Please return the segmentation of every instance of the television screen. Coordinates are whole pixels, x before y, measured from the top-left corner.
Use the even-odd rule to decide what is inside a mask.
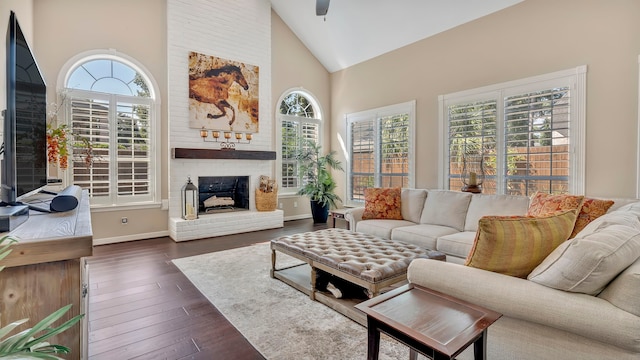
[[[4,137],[4,159],[2,169],[2,201],[11,204],[36,192],[47,184],[46,127],[46,85],[33,55],[21,30],[14,13],[11,12],[7,36],[7,110],[5,116]]]

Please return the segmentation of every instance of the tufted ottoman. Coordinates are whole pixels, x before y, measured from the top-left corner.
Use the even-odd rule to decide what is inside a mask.
[[[444,254],[434,251],[427,250],[414,245],[392,240],[384,239],[370,235],[342,229],[329,229],[284,236],[271,240],[272,260],[271,277],[286,281],[277,274],[276,264],[276,250],[306,262],[311,266],[311,288],[310,297],[315,300],[315,289],[316,269],[322,270],[369,290],[369,294],[376,296],[384,288],[406,279],[406,274],[408,266],[412,260],[418,258],[445,259]]]

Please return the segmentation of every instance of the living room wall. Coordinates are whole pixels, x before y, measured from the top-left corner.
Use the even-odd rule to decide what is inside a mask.
[[[272,99],[275,118],[279,108],[278,102],[284,93],[291,89],[302,88],[311,93],[317,98],[326,121],[323,127],[322,145],[324,149],[330,149],[331,129],[331,123],[330,119],[331,113],[330,74],[295,35],[276,13],[272,10],[271,28],[272,34]],[[310,213],[309,201],[308,197],[292,196],[279,196],[279,204],[282,204],[286,220],[309,217]],[[279,177],[279,172],[275,175]]]
[[[144,0],[130,1],[125,0],[103,1],[59,0],[54,1],[42,0],[34,0],[33,4],[34,43],[32,44],[40,67],[47,81],[49,103],[55,100],[55,89],[63,85],[57,83],[60,70],[69,59],[83,52],[96,49],[112,49],[135,59],[148,69],[160,88],[161,115],[157,118],[161,121],[161,143],[167,144],[167,104],[166,3],[154,0]],[[160,173],[162,180],[157,198],[158,204],[152,207],[130,209],[125,208],[100,210],[92,209],[92,223],[95,243],[140,239],[141,234],[146,238],[165,235],[167,230],[167,211],[161,209],[160,201],[167,198],[167,171],[166,160],[162,161]],[[167,159],[168,151],[167,146],[161,146],[161,159]],[[126,225],[121,224],[121,217],[127,217],[129,221]]]
[[[361,111],[416,99],[416,188],[437,188],[439,151],[438,120],[438,96],[450,93],[571,68],[587,64],[586,193],[591,196],[636,197],[636,178],[638,135],[638,56],[640,52],[640,2],[633,0],[538,0],[526,1],[371,60],[331,74],[332,132],[331,149],[340,150],[338,137],[346,138],[345,114]],[[345,190],[345,177],[338,177],[340,190]]]

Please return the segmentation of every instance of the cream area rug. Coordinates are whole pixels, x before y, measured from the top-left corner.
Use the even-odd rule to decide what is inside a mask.
[[[312,300],[306,295],[280,281],[269,276],[271,265],[271,251],[267,242],[256,245],[235,249],[172,260],[175,264],[190,280],[249,341],[265,358],[277,360],[324,359],[366,359],[367,349],[367,333],[366,328],[322,304]],[[408,359],[409,354],[408,348],[383,335],[381,339],[380,359]],[[301,261],[278,252],[277,257],[278,268],[299,263]]]

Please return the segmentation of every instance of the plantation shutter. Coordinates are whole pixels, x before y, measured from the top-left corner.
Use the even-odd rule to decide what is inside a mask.
[[[282,146],[281,157],[282,159],[281,180],[283,188],[298,188],[298,171],[297,162],[295,158],[295,153],[298,147],[297,140],[299,129],[299,123],[295,121],[282,120]]]
[[[347,204],[356,206],[361,205],[365,200],[364,192],[366,188],[377,187],[402,187],[407,188],[413,186],[413,143],[411,131],[414,121],[415,105],[413,101],[377,109],[347,115],[347,136],[350,159],[347,177]]]
[[[111,174],[109,165],[110,161],[110,136],[111,130],[109,122],[109,112],[110,104],[108,99],[73,98],[70,102],[70,121],[72,133],[87,140],[93,148],[91,156],[88,156],[88,144],[76,138],[73,141],[73,158],[72,175],[73,183],[87,190],[92,198],[102,198],[111,196],[110,191]]]
[[[469,155],[481,155],[484,157],[485,181],[482,185],[486,192],[495,192],[496,186],[496,142],[497,100],[480,101],[453,105],[448,106],[449,140],[449,188],[457,190],[461,189],[463,185],[461,177],[463,165],[463,156],[467,154],[468,159],[473,158]]]
[[[459,190],[461,186],[460,176],[463,153],[477,148],[483,151],[486,177],[482,187],[484,193],[492,193],[529,196],[538,191],[552,194],[563,193],[584,193],[585,174],[586,74],[586,65],[574,68],[445,95],[439,96],[443,143],[442,151],[447,157],[440,168],[442,186],[454,190]]]
[[[380,124],[380,154],[380,186],[385,187],[408,187],[409,165],[408,151],[409,141],[409,117],[407,113],[397,115],[381,117],[379,120]]]
[[[87,189],[92,200],[92,204],[115,204],[136,201],[147,201],[152,199],[151,187],[150,120],[151,102],[147,99],[138,99],[124,96],[104,94],[104,97],[93,94],[92,98],[75,96],[70,101],[69,115],[71,130],[75,136],[72,143],[73,156],[72,177],[73,183]],[[91,149],[91,156],[87,156],[89,145]]]
[[[117,192],[117,196],[133,196],[148,195],[150,190],[150,160],[149,151],[150,147],[149,130],[149,115],[150,109],[149,105],[136,104],[129,102],[119,101],[117,105]]]
[[[308,140],[318,144],[320,133],[320,127],[319,120],[301,117],[282,115],[282,148],[282,164],[281,175],[283,188],[296,189],[302,184],[304,184],[304,179],[299,178],[297,159],[294,158],[298,148],[302,146],[299,142],[300,138]]]
[[[373,119],[357,121],[352,122],[350,127],[351,137],[351,147],[350,151],[351,157],[351,162],[350,177],[351,181],[350,196],[351,200],[364,201],[364,189],[375,186],[375,167],[376,169],[375,154],[376,145],[375,136],[375,123]]]
[[[570,144],[569,127],[570,121],[569,114],[570,94],[569,87],[560,87],[509,96],[505,98],[505,158],[511,171],[506,174],[506,186],[512,192],[529,195],[536,191],[552,193],[563,193],[569,191],[570,157],[569,148]]]

